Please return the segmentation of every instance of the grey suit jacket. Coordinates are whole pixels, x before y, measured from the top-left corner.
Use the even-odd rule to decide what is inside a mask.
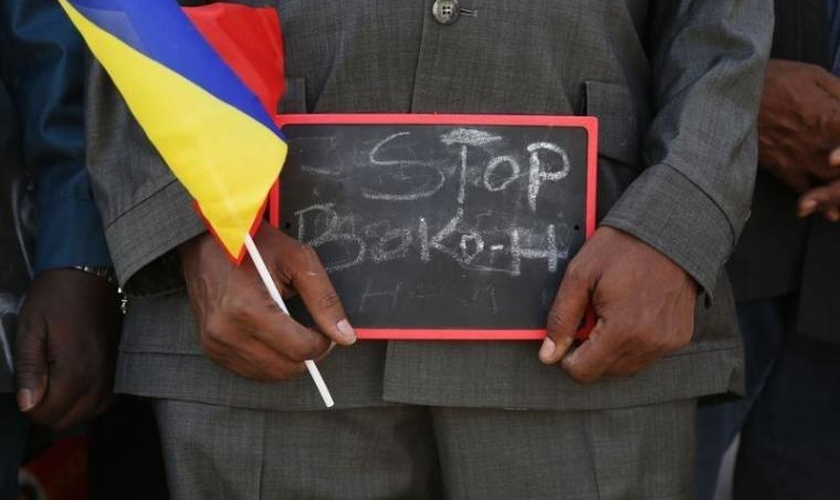
[[[445,27],[431,15],[432,1],[401,0],[321,2],[278,0],[277,5],[284,31],[288,90],[282,108],[297,112],[420,112],[594,115],[600,118],[599,213],[600,223],[623,229],[662,251],[695,278],[705,292],[698,305],[694,342],[636,377],[580,387],[558,369],[539,364],[536,342],[364,342],[333,353],[321,366],[340,408],[394,403],[556,409],[589,409],[643,404],[739,389],[743,374],[731,290],[721,270],[747,217],[756,161],[755,118],[772,28],[772,7],[767,0],[536,0],[462,0],[463,6],[478,12]],[[147,141],[100,67],[92,66],[88,89],[89,165],[116,269],[131,296],[118,366],[117,390],[143,395],[269,409],[321,409],[320,399],[307,378],[272,385],[247,381],[225,371],[202,354],[173,248],[204,230],[185,193]]]

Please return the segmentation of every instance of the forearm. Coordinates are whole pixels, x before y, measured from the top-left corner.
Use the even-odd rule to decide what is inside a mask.
[[[87,156],[89,173],[96,201],[104,221],[106,237],[117,274],[123,284],[130,281],[137,273],[162,257],[182,243],[205,231],[205,227],[193,208],[192,199],[173,175],[132,116],[127,106],[100,65],[94,61],[89,68],[86,93],[86,120],[88,132]]]
[[[735,0],[731,2],[664,1],[659,3],[652,26],[661,29],[649,48],[653,69],[653,99],[655,114],[644,140],[643,155],[647,169],[630,187],[606,217],[603,223],[631,233],[659,250],[680,266],[710,293],[748,217],[757,159],[755,125],[772,28],[772,8],[763,0]]]

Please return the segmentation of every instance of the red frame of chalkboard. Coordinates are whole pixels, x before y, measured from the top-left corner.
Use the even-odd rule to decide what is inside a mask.
[[[507,115],[441,114],[288,114],[275,116],[275,122],[281,128],[286,125],[334,125],[338,124],[361,125],[481,125],[571,127],[586,129],[588,138],[587,157],[587,175],[584,237],[589,240],[596,228],[596,203],[598,136],[598,118],[590,116]],[[374,328],[356,327],[357,338],[367,340],[543,340],[546,335],[546,329],[527,329],[403,328]],[[269,194],[269,221],[275,227],[279,227],[280,217],[280,182],[277,181]],[[595,316],[591,309],[587,313],[583,324],[577,335],[578,339],[585,339],[595,324]]]

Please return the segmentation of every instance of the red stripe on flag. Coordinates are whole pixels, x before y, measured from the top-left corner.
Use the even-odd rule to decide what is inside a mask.
[[[182,8],[186,15],[219,56],[237,75],[242,81],[259,99],[271,117],[277,113],[277,106],[285,90],[283,45],[281,28],[279,18],[275,9],[270,7],[258,8],[226,3],[215,3],[203,6]]]

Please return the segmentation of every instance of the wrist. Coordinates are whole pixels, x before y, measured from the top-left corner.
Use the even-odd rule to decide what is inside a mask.
[[[84,272],[91,275],[96,276],[115,286],[118,286],[118,280],[113,267],[103,266],[88,266],[72,266],[69,268]]]
[[[120,287],[119,282],[113,267],[105,266],[72,266],[66,269],[70,269],[80,271],[89,275],[97,277],[113,287],[116,294],[118,309],[121,314],[125,314],[127,309],[127,298]]]
[[[213,237],[209,232],[204,232],[184,242],[177,246],[177,252],[182,261],[187,258],[194,258],[208,242],[212,243]]]

